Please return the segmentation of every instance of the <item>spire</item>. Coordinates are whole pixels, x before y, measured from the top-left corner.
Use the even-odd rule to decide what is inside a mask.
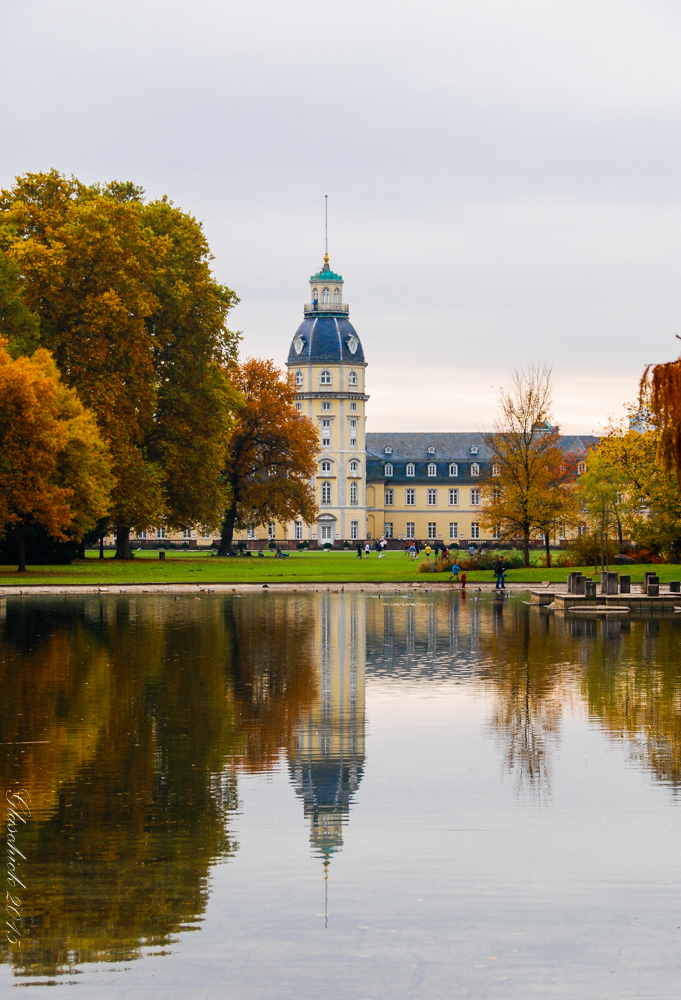
[[[324,261],[323,272],[327,272],[330,271],[329,261],[329,257],[328,252],[326,252],[324,257]]]

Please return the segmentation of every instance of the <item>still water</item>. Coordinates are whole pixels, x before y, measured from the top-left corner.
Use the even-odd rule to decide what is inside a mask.
[[[21,915],[19,944],[3,943],[0,990],[57,985],[77,997],[385,1000],[451,998],[672,998],[681,990],[681,615],[650,621],[571,621],[522,604],[522,594],[499,601],[492,595],[261,594],[250,596],[85,596],[81,598],[10,598],[0,604],[0,752],[5,790],[28,789],[32,816],[17,825]]]

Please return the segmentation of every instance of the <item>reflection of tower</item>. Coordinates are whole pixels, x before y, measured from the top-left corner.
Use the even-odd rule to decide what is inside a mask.
[[[342,825],[348,821],[352,797],[361,780],[364,763],[365,692],[364,684],[366,619],[364,601],[357,595],[320,594],[318,598],[316,644],[319,654],[317,696],[308,712],[301,720],[295,734],[295,749],[288,764],[297,794],[303,798],[305,817],[310,819],[312,850],[328,864],[330,856],[342,846]]]

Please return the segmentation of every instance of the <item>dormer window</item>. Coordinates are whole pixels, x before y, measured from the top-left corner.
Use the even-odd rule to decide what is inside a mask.
[[[331,385],[332,380],[331,377],[331,373],[326,369],[321,372],[320,377],[320,385]]]
[[[392,477],[393,475],[393,465],[390,463],[386,463],[384,469],[384,473],[385,477]]]
[[[304,377],[302,371],[298,370],[295,374],[295,384],[297,388],[302,388],[304,381]]]
[[[473,444],[470,448],[470,453],[473,455],[477,455],[479,450],[477,446]]]
[[[384,448],[384,454],[389,455],[391,455],[393,451],[394,450],[390,447],[388,446]]]
[[[492,469],[492,475],[495,476],[500,476],[501,472],[501,468],[500,464],[493,464]]]
[[[471,477],[475,477],[479,476],[480,472],[480,467],[478,463],[472,463],[471,466]]]
[[[428,466],[428,476],[431,477],[435,477],[437,474],[437,467],[435,463],[430,463]]]
[[[338,287],[336,287],[334,291],[334,304],[337,305],[340,303],[340,291]]]
[[[325,460],[320,463],[320,468],[321,474],[326,475],[331,475],[332,466],[330,461]]]
[[[304,340],[300,337],[296,337],[294,341],[294,347],[296,354],[300,355],[302,353],[304,346]]]
[[[584,462],[579,462],[577,466],[577,471],[579,475],[584,474],[586,471],[586,463]]]
[[[358,383],[358,377],[356,371],[351,371],[348,376],[348,383],[349,387],[357,387]]]
[[[458,463],[451,463],[449,466],[449,477],[458,477]]]
[[[322,303],[328,305],[330,302],[330,291],[328,288],[324,288],[322,294]]]
[[[431,447],[428,447],[427,452],[429,455],[434,455],[436,450],[435,447]]]
[[[415,465],[409,462],[406,466],[406,477],[415,477]]]

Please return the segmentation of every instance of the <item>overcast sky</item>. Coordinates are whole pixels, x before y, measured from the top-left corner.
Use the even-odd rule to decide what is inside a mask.
[[[308,276],[323,263],[323,196],[328,193],[331,265],[345,277],[345,298],[368,359],[369,430],[475,430],[491,424],[497,390],[513,367],[540,360],[554,366],[556,419],[567,432],[597,431],[635,392],[644,364],[671,359],[679,354],[681,234],[681,2],[677,0],[420,0],[351,0],[347,2],[191,0],[1,0],[0,65],[0,186],[7,187],[18,173],[55,168],[84,180],[130,179],[144,186],[150,198],[164,193],[203,221],[215,255],[214,272],[241,297],[232,325],[243,331],[243,354],[272,357],[283,364],[309,292]]]

